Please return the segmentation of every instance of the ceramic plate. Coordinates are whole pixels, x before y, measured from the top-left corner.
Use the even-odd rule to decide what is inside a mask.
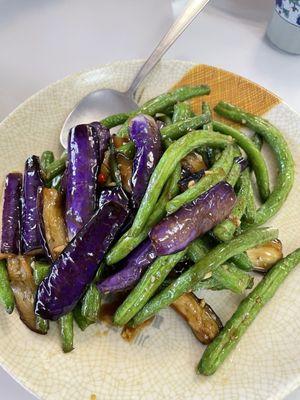
[[[195,368],[204,349],[188,328],[172,310],[166,309],[130,345],[122,340],[118,329],[99,324],[90,327],[83,333],[75,327],[75,351],[66,355],[61,351],[56,323],[52,324],[49,334],[45,337],[33,333],[20,322],[17,312],[10,316],[0,312],[0,363],[15,379],[40,398],[50,400],[119,400],[171,399],[175,400],[210,399],[281,399],[300,384],[300,344],[299,340],[300,322],[299,316],[300,304],[300,268],[297,268],[287,279],[244,336],[237,348],[213,377],[196,376]],[[0,124],[0,175],[1,182],[9,171],[23,169],[24,160],[31,154],[39,154],[46,149],[54,150],[57,155],[61,152],[59,145],[59,133],[65,118],[76,103],[89,92],[104,87],[125,90],[139,67],[141,62],[131,61],[111,64],[71,76],[46,88],[25,102]],[[300,215],[299,211],[300,183],[300,117],[277,97],[259,86],[233,74],[211,67],[176,61],[165,61],[158,66],[140,89],[137,95],[142,102],[174,86],[189,83],[208,83],[213,88],[209,100],[213,106],[220,99],[232,101],[252,111],[263,114],[283,131],[294,155],[297,170],[294,188],[280,213],[269,224],[280,229],[280,238],[284,244],[284,252],[288,253],[300,245]],[[202,294],[225,322],[242,298],[226,292]],[[267,148],[263,150],[269,159],[270,169],[276,169]],[[193,105],[197,110],[200,101],[194,101]]]

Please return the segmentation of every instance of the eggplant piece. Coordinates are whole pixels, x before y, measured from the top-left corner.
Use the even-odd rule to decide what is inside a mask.
[[[282,245],[281,241],[278,238],[273,240],[265,243],[255,247],[247,250],[247,254],[253,266],[253,270],[259,272],[266,272],[274,266],[277,262],[283,258]]]
[[[174,213],[166,217],[153,228],[150,233],[150,238],[157,255],[165,255],[175,253],[183,249],[192,241],[210,230],[219,223],[228,217],[236,201],[236,196],[232,186],[225,182],[220,182],[193,201],[185,205]]]
[[[192,174],[185,174],[185,176],[179,180],[178,185],[181,192],[183,192],[189,188],[195,185],[205,174],[206,169],[204,169]]]
[[[55,320],[73,310],[77,303],[84,293],[88,285],[91,284],[97,272],[99,264],[103,259],[106,252],[128,216],[128,209],[113,201],[104,204],[78,233],[59,256],[52,266],[49,276],[44,279],[38,288],[36,302],[36,314],[46,319]]]
[[[32,271],[30,264],[33,258],[25,256],[19,256],[17,257],[10,257],[7,261],[7,269],[17,308],[22,322],[31,330],[40,334],[45,334],[46,332],[37,328],[36,316],[34,312],[34,304],[36,289]]]
[[[39,188],[38,193],[38,200],[37,205],[39,212],[39,226],[43,243],[44,251],[50,261],[53,262],[67,245],[67,233],[63,213],[62,197],[56,189],[50,188]]]
[[[98,137],[90,125],[82,124],[71,129],[69,134],[68,149],[68,163],[66,179],[66,215],[65,217],[69,240],[71,240],[88,221],[92,216],[96,209],[97,189],[97,182],[99,166],[99,144]]]
[[[39,218],[37,206],[37,196],[38,188],[44,186],[41,172],[39,159],[37,156],[33,155],[26,160],[23,181],[22,213],[21,220],[21,243],[22,253],[28,255],[42,254],[42,240],[39,228]]]
[[[194,151],[193,151],[183,158],[181,161],[182,168],[192,174],[199,172],[199,171],[207,169],[207,167],[201,155]]]
[[[151,243],[149,239],[147,239],[143,242],[128,255],[121,264],[122,269],[107,278],[101,282],[97,284],[97,287],[102,294],[115,293],[125,291],[131,289],[138,281],[141,277],[146,268],[155,260],[156,256],[155,252]]]
[[[147,115],[140,114],[130,120],[129,134],[131,139],[134,143],[136,151],[133,161],[132,182],[132,201],[134,208],[138,208],[146,190],[150,177],[160,158],[162,150],[162,144],[160,132],[154,119]]]
[[[218,334],[223,327],[222,323],[220,319],[210,306],[202,299],[197,298],[193,293],[185,293],[172,303],[171,306],[177,313],[183,317],[191,328],[194,334],[199,341],[204,344],[210,344]]]
[[[11,173],[6,176],[3,200],[2,223],[2,230],[1,247],[0,252],[6,254],[14,255],[18,255],[20,251],[20,231],[21,209],[21,196],[22,178],[22,174],[18,173]]]
[[[110,132],[108,128],[107,128],[99,122],[95,120],[95,122],[90,123],[96,142],[98,142],[98,147],[99,151],[98,156],[98,162],[100,166],[102,164],[104,159],[105,153],[108,150],[110,138]]]
[[[114,202],[118,204],[122,207],[126,209],[130,208],[129,207],[129,201],[127,196],[123,189],[119,186],[115,186],[117,187],[108,188],[104,189],[101,193],[99,200],[99,207],[102,208],[105,204],[110,202]]]

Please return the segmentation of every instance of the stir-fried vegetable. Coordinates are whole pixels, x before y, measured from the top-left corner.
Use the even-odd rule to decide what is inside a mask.
[[[36,313],[42,317],[48,319],[55,320],[73,310],[76,304],[83,294],[87,287],[93,280],[98,268],[98,265],[102,260],[108,248],[111,244],[115,236],[124,223],[128,214],[128,210],[122,207],[117,203],[112,201],[104,204],[88,223],[85,225],[68,245],[52,266],[51,273],[40,285],[37,292]],[[81,266],[84,259],[84,268]]]
[[[134,207],[138,208],[146,190],[150,178],[156,166],[161,155],[162,146],[160,133],[155,121],[152,117],[141,114],[133,118],[130,122],[129,134],[132,141],[134,142],[136,150],[133,162],[132,183],[132,202]]]
[[[292,187],[294,175],[293,160],[288,146],[279,130],[263,119],[224,102],[220,102],[215,108],[218,114],[245,125],[254,131],[250,137],[236,129],[214,119],[208,102],[202,102],[202,115],[196,115],[186,100],[210,93],[209,86],[181,87],[150,100],[132,112],[110,116],[103,120],[75,126],[69,133],[68,150],[57,160],[51,150],[44,151],[40,158],[31,155],[26,161],[23,181],[20,173],[9,173],[5,180],[0,257],[0,302],[8,313],[12,313],[15,304],[22,320],[34,332],[47,334],[50,320],[58,320],[63,352],[73,351],[73,319],[82,331],[99,319],[122,326],[122,337],[131,341],[139,331],[147,326],[162,308],[170,306],[185,319],[197,339],[208,346],[198,367],[200,373],[210,375],[216,371],[263,306],[273,295],[286,276],[300,261],[299,249],[284,259],[277,229],[261,228],[246,230],[249,226],[262,224],[278,212]],[[262,281],[241,303],[224,328],[219,318],[206,301],[195,296],[191,291],[214,290],[230,290],[233,294],[246,295],[255,283],[251,271],[266,272]],[[260,150],[263,142],[267,142],[277,159],[279,170],[275,186],[270,193],[267,164]],[[263,203],[258,210],[254,196],[255,183]],[[112,135],[109,128],[121,126],[117,133]],[[252,185],[251,171],[257,179]]]
[[[20,248],[20,234],[21,212],[21,195],[22,175],[18,173],[11,173],[6,176],[5,183],[3,203],[2,222],[1,253],[9,254],[14,255],[12,254],[18,255]]]
[[[236,197],[233,188],[227,183],[221,182],[214,186],[191,203],[187,204],[174,213],[166,217],[151,230],[150,238],[155,249],[158,255],[163,255],[170,254],[182,250],[191,242],[198,237],[206,233],[223,220],[228,217],[236,201]]]
[[[33,155],[26,160],[23,181],[22,215],[21,222],[21,246],[23,254],[32,255],[42,253],[42,241],[39,226],[39,218],[37,206],[37,198],[38,188],[43,186],[43,181],[41,175],[40,165],[38,157]]]

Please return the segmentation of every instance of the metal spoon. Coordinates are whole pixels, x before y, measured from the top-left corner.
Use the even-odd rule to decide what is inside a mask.
[[[138,106],[134,99],[135,93],[139,85],[154,67],[169,48],[210,0],[190,0],[182,12],[175,21],[147,60],[143,65],[138,72],[129,88],[126,92],[121,92],[111,89],[100,89],[93,92],[84,97],[75,107],[67,117],[61,131],[60,140],[63,147],[67,149],[67,143],[69,130],[74,126],[83,123],[87,123],[92,121],[99,120],[109,115],[128,111],[136,109]]]

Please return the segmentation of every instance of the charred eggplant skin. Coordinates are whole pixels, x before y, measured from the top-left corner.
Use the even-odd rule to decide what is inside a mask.
[[[91,126],[87,124],[82,124],[72,128],[69,134],[68,147],[68,166],[66,172],[66,218],[65,216],[69,239],[70,241],[88,221],[92,216],[96,209],[97,181],[99,166],[99,142],[98,137]]]
[[[150,233],[150,238],[155,249],[158,255],[165,255],[174,253],[183,249],[191,242],[211,229],[220,222],[228,217],[236,201],[236,196],[232,187],[227,182],[220,182],[195,200],[179,209],[178,211],[165,218],[152,229]]]
[[[133,118],[130,122],[130,129],[129,131],[130,137],[135,146],[136,150],[133,162],[132,185],[132,201],[134,208],[138,207],[146,191],[151,175],[159,160],[162,151],[161,134],[155,121],[151,116],[140,114]]]
[[[1,253],[15,254],[15,255],[19,254],[20,248],[20,230],[21,208],[21,196],[22,178],[22,174],[18,173],[11,173],[6,176],[3,201],[2,224]]]
[[[210,344],[219,333],[223,326],[221,320],[209,305],[202,299],[197,298],[194,293],[185,293],[172,303],[171,306],[177,313],[183,317],[191,328],[194,334],[199,341],[204,344]]]
[[[36,302],[36,314],[46,319],[55,320],[73,310],[77,303],[84,293],[88,285],[92,282],[100,263],[118,231],[125,221],[129,211],[114,202],[108,202],[102,208],[97,211],[91,219],[77,235],[72,240],[54,263],[51,269],[50,275],[44,279],[38,288]]]
[[[33,155],[26,160],[23,181],[22,211],[21,224],[21,243],[22,253],[28,255],[34,254],[42,252],[42,241],[39,228],[39,218],[37,206],[37,198],[38,188],[44,186],[41,173],[39,158]]]

